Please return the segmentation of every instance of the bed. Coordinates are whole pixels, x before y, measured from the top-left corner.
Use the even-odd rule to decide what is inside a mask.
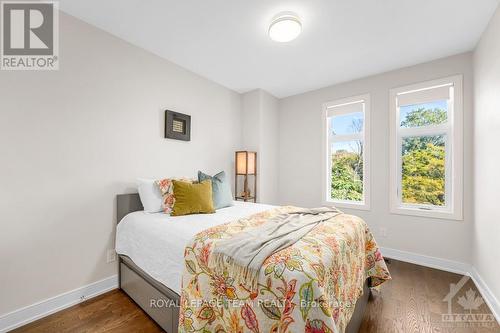
[[[162,213],[150,214],[143,212],[138,194],[127,194],[117,196],[117,216],[118,222],[116,240],[116,250],[119,256],[119,280],[120,288],[126,293],[168,333],[177,333],[179,325],[179,316],[185,321],[185,307],[179,312],[182,279],[186,277],[186,266],[185,249],[195,236],[207,230],[212,230],[225,223],[272,210],[274,206],[259,204],[236,202],[234,206],[221,209],[214,214],[200,215],[192,215],[173,218]],[[345,328],[345,332],[353,333],[358,331],[370,291],[368,287],[370,280],[369,278],[364,282],[362,295],[357,299],[351,319]],[[184,331],[190,330],[180,323]],[[254,327],[251,331],[256,331]]]

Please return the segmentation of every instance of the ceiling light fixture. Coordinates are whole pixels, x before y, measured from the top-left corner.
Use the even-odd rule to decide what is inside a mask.
[[[279,42],[288,42],[294,40],[301,33],[302,27],[299,17],[295,13],[291,12],[282,12],[276,15],[270,25],[268,33],[270,38],[274,41]]]

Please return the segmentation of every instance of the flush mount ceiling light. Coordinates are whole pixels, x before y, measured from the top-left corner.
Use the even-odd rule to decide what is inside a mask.
[[[301,33],[302,27],[299,17],[295,13],[291,12],[282,12],[275,16],[269,28],[269,36],[273,41],[280,42],[288,42],[294,40]]]

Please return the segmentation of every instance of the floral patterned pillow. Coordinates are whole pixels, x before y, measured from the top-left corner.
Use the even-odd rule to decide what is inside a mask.
[[[175,202],[175,199],[173,189],[173,180],[183,181],[193,183],[193,179],[185,178],[164,178],[166,179],[157,180],[156,183],[159,187],[163,198],[162,202],[162,206],[164,213],[169,214],[171,213]]]

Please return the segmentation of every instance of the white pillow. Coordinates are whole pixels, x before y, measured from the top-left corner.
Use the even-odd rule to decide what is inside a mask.
[[[159,188],[154,179],[141,179],[143,178],[137,180],[138,186],[138,192],[143,206],[146,213],[156,213],[162,211],[162,195]]]

